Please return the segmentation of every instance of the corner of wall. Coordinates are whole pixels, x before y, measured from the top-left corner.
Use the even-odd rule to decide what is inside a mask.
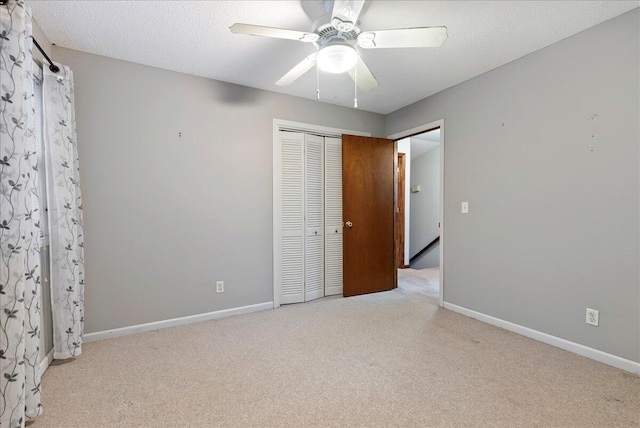
[[[44,33],[40,27],[35,19],[32,22],[32,33],[33,37],[38,43],[48,56],[52,57],[52,44],[48,37]],[[33,52],[34,59],[42,61],[43,57],[38,49],[34,49]]]

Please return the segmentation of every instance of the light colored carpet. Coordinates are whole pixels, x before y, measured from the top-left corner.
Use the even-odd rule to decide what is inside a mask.
[[[439,308],[432,298],[401,285],[401,289],[351,298],[336,298],[283,307],[279,309],[87,344],[81,357],[70,363],[53,366],[45,373],[43,383],[44,413],[31,427],[259,427],[276,426],[299,427],[319,426],[372,427],[390,426],[415,427],[449,426],[512,427],[627,427],[640,425],[640,377]]]
[[[438,301],[439,297],[439,268],[421,269],[420,270],[409,268],[404,269],[398,269],[398,287],[408,292],[422,295],[430,297]]]

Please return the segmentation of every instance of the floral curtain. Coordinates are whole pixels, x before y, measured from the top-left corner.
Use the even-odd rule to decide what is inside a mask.
[[[81,354],[84,317],[84,248],[82,207],[76,138],[76,131],[73,75],[69,67],[57,64],[61,71],[54,73],[45,68],[43,87],[45,159],[47,175],[47,196],[49,212],[49,231],[51,262],[51,285],[54,347],[54,358],[61,359],[74,358]]]
[[[31,15],[23,0],[11,0],[0,9],[0,223],[0,427],[23,427],[27,419],[33,419],[41,413],[40,392],[40,255],[40,215],[38,199],[39,186],[35,134],[33,127],[34,106],[31,45]]]

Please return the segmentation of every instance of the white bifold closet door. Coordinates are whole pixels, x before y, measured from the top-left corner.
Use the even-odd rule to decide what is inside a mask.
[[[280,210],[281,214],[280,229],[280,262],[275,265],[276,273],[275,280],[281,283],[281,304],[304,302],[304,237],[305,224],[304,215],[304,133],[280,131],[280,190],[281,202]]]
[[[325,137],[325,296],[342,294],[343,290],[343,229],[342,206],[342,142],[340,138]]]
[[[305,133],[305,203],[306,225],[305,260],[305,301],[313,300],[324,296],[324,224],[324,137]]]
[[[279,193],[279,214],[274,214],[274,282],[280,285],[280,304],[297,303],[342,293],[343,264],[342,259],[342,139],[294,131],[280,131],[279,146],[276,146],[276,180],[274,190]]]

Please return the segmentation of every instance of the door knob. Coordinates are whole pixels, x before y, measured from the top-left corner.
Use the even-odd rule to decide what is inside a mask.
[[[354,224],[350,221],[347,221],[346,224],[347,227],[351,228],[353,225]]]

